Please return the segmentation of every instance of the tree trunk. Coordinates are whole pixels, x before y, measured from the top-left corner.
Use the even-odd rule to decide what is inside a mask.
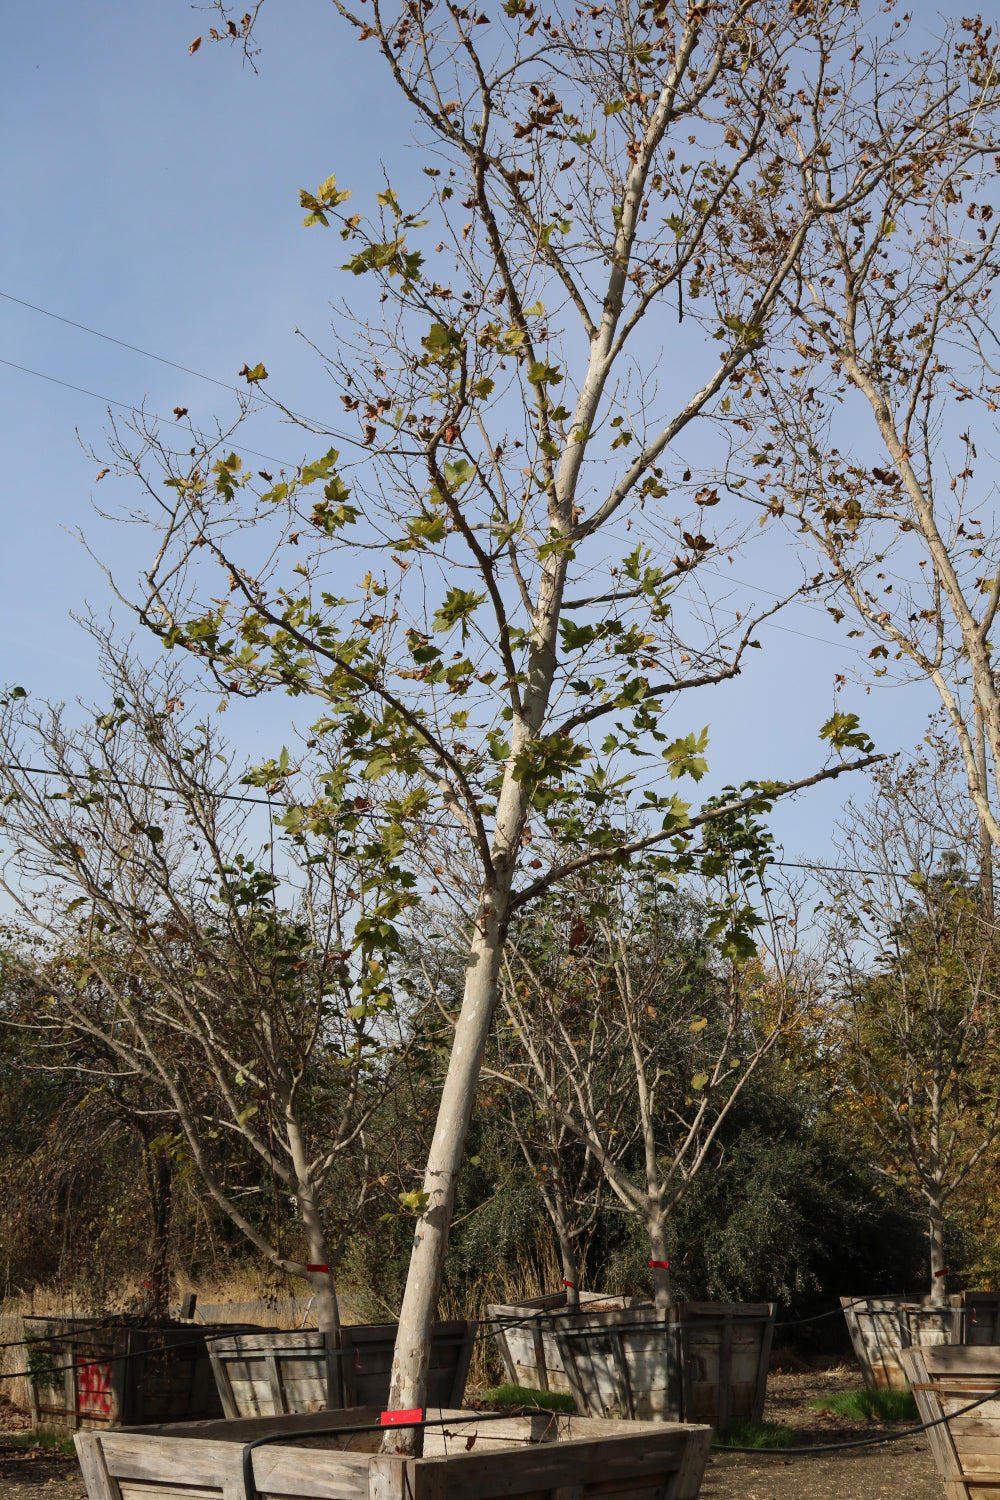
[[[567,1193],[559,1144],[562,1138],[559,1125],[550,1106],[548,1112],[550,1137],[555,1147],[553,1158],[551,1178],[551,1192],[543,1192],[542,1196],[556,1234],[562,1270],[562,1279],[567,1299],[567,1309],[577,1311],[580,1303],[579,1292],[580,1279],[574,1239],[567,1210]]]
[[[150,1317],[166,1319],[169,1315],[169,1270],[168,1255],[172,1202],[173,1174],[172,1161],[165,1150],[152,1151],[144,1140],[144,1149],[151,1210],[151,1231],[147,1279],[149,1283],[147,1309]]]
[[[661,1216],[657,1214],[649,1220],[648,1228],[651,1256],[654,1305],[658,1311],[668,1312],[672,1305],[671,1283],[668,1265],[666,1240]]]
[[[316,1305],[318,1330],[331,1337],[333,1348],[339,1348],[340,1325],[339,1306],[326,1240],[326,1234],[299,1119],[292,1101],[287,1098],[284,1102],[285,1125],[295,1173],[294,1192],[306,1239],[310,1281]]]
[[[497,803],[488,861],[483,857],[482,895],[467,963],[464,993],[424,1176],[425,1208],[418,1218],[398,1328],[390,1382],[389,1410],[423,1409],[426,1404],[431,1334],[440,1291],[459,1170],[496,1003],[514,873],[531,796],[514,771],[518,756],[542,730],[556,665],[558,624],[567,563],[565,552],[548,556],[542,571],[534,617],[534,632],[520,714],[514,714],[509,755]],[[386,1434],[384,1451],[422,1455],[424,1434],[420,1428],[399,1428]],[[571,481],[564,494],[550,500],[550,525],[563,532],[569,529],[572,502]]]
[[[986,821],[980,815],[979,821],[980,875],[980,895],[982,916],[987,923],[992,924],[994,920],[993,844]],[[977,704],[975,715],[976,747],[976,767],[982,793],[987,800],[989,796],[983,715]]]
[[[562,1269],[562,1277],[567,1299],[567,1308],[572,1311],[578,1310],[580,1304],[579,1291],[579,1271],[576,1259],[574,1242],[560,1205],[553,1220],[556,1232]]]
[[[426,1207],[417,1222],[397,1334],[388,1405],[390,1411],[425,1407],[430,1353],[430,1331],[436,1313],[459,1170],[495,1004],[510,881],[508,876],[507,889],[484,900],[466,979],[465,993],[456,1029],[423,1183]],[[386,1445],[394,1451],[415,1454],[422,1452],[422,1430],[401,1428],[387,1436]]]
[[[931,1280],[931,1305],[943,1307],[947,1304],[947,1277],[943,1274],[946,1269],[944,1238],[944,1205],[941,1196],[936,1194],[929,1199],[929,1233]]]

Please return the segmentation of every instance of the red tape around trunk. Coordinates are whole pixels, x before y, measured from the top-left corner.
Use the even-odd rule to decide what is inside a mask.
[[[417,1408],[407,1410],[383,1411],[380,1420],[382,1426],[400,1425],[421,1422],[423,1418],[423,1409]]]
[[[669,1268],[669,1262],[665,1260],[662,1261],[658,1260],[650,1260],[649,1264],[650,1268],[657,1269],[663,1269],[665,1270]]]
[[[311,1273],[329,1273],[329,1264],[307,1264],[307,1271]]]
[[[562,1280],[562,1285],[567,1288],[571,1289],[575,1289],[575,1283],[564,1278]]]

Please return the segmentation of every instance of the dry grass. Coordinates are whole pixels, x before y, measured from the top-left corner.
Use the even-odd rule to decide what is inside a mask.
[[[76,1315],[88,1315],[92,1309],[86,1297],[63,1288],[39,1287],[29,1294],[7,1299],[0,1304],[0,1343],[7,1345],[24,1337],[23,1316],[59,1314],[70,1312]],[[24,1347],[16,1346],[0,1349],[0,1376],[20,1375],[25,1369]],[[4,1378],[2,1382],[3,1392],[16,1408],[26,1412],[30,1406],[27,1382],[22,1378]]]
[[[23,1411],[28,1409],[29,1404],[27,1384],[23,1378],[3,1378],[2,1383],[3,1393],[13,1406]],[[0,1376],[19,1376],[25,1368],[23,1350],[16,1346],[0,1350]],[[6,1308],[0,1314],[0,1342],[7,1344],[23,1336],[23,1326],[20,1315],[15,1313],[8,1314]]]
[[[540,1229],[531,1245],[521,1248],[513,1265],[507,1264],[479,1277],[462,1298],[447,1294],[441,1298],[440,1317],[487,1320],[489,1304],[512,1304],[539,1297],[560,1288],[562,1273],[550,1236]],[[489,1328],[481,1326],[469,1372],[468,1387],[478,1392],[496,1386],[506,1377]]]
[[[292,1306],[289,1299],[310,1296],[310,1287],[297,1279],[274,1275],[267,1270],[246,1267],[225,1276],[196,1281],[183,1277],[172,1278],[171,1302],[179,1302],[187,1292],[196,1292],[200,1304],[235,1304],[232,1321],[251,1321],[266,1327],[287,1327],[302,1321],[302,1310]],[[85,1285],[37,1287],[30,1293],[7,1299],[0,1306],[0,1343],[9,1344],[24,1337],[24,1316],[96,1316],[106,1313],[136,1312],[141,1308],[145,1293],[140,1280],[128,1280],[112,1291]],[[23,1347],[16,1346],[0,1349],[0,1376],[20,1375],[25,1368]],[[25,1378],[3,1379],[0,1384],[6,1397],[19,1409],[27,1412],[30,1402]],[[351,1322],[349,1302],[344,1309],[344,1322]],[[315,1327],[315,1318],[309,1317],[308,1323]]]
[[[307,1298],[312,1290],[306,1282],[274,1272],[270,1267],[243,1265],[228,1273],[193,1279],[182,1275],[172,1277],[171,1301],[177,1304],[186,1293],[195,1292],[200,1307],[226,1305],[232,1308],[231,1321],[251,1321],[267,1327],[299,1326],[303,1310],[292,1306],[291,1298]],[[488,1304],[521,1302],[560,1288],[561,1270],[550,1235],[541,1224],[533,1242],[523,1246],[513,1264],[506,1264],[482,1276],[460,1296],[446,1293],[441,1300],[439,1317],[486,1319]],[[22,1338],[24,1315],[94,1316],[104,1312],[135,1312],[141,1307],[144,1293],[140,1280],[128,1281],[114,1289],[86,1287],[43,1287],[0,1304],[0,1343]],[[483,1327],[477,1340],[469,1377],[470,1388],[478,1390],[497,1385],[505,1376],[490,1331]],[[343,1288],[341,1314],[345,1324],[364,1320],[365,1295]],[[29,1404],[26,1380],[22,1378],[2,1381],[5,1392],[15,1406],[27,1411]],[[25,1370],[22,1348],[0,1349],[0,1374],[14,1374]],[[315,1317],[308,1317],[307,1326],[315,1326]]]

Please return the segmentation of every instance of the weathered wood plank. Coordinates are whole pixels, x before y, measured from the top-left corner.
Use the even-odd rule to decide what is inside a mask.
[[[387,1402],[395,1337],[394,1324],[348,1325],[341,1330],[341,1351],[328,1350],[324,1335],[313,1329],[213,1339],[212,1346],[217,1363],[226,1369],[235,1405],[242,1416],[261,1414],[331,1409],[331,1401],[384,1407]],[[472,1353],[475,1330],[464,1320],[451,1320],[434,1325],[429,1376],[428,1406],[451,1405],[461,1401]],[[336,1360],[340,1371],[336,1379],[330,1379],[331,1360]]]
[[[369,1457],[368,1464],[367,1494],[370,1500],[403,1500],[407,1475],[407,1460],[401,1457],[380,1454]]]
[[[349,1431],[356,1416],[371,1419],[375,1413],[342,1411],[276,1418],[187,1424],[182,1428],[110,1433],[91,1441],[103,1443],[109,1479],[120,1487],[112,1497],[91,1487],[89,1500],[181,1500],[241,1500],[243,1444],[271,1433],[287,1440],[253,1450],[255,1483],[263,1500],[403,1500],[409,1484],[409,1500],[556,1500],[607,1500],[693,1500],[707,1454],[710,1429],[648,1422],[622,1424],[542,1411],[525,1417],[459,1424],[462,1412],[445,1412],[456,1424],[427,1429],[427,1450],[447,1447],[447,1457],[428,1451],[421,1460],[339,1449],[337,1444],[360,1440]],[[374,1448],[379,1432],[359,1435]],[[349,1430],[325,1435],[323,1427]]]
[[[231,1443],[171,1436],[127,1433],[119,1430],[101,1435],[103,1452],[109,1474],[119,1480],[144,1480],[152,1482],[162,1479],[176,1481],[181,1474],[193,1485],[220,1486],[224,1475],[242,1450]]]
[[[947,1424],[939,1424],[926,1429],[926,1436],[939,1473],[947,1480],[960,1481],[962,1472],[953,1437]],[[904,1373],[920,1386],[929,1385],[931,1379],[927,1364],[928,1354],[923,1350],[907,1351]],[[918,1390],[913,1392],[921,1422],[937,1422],[942,1413],[939,1399],[930,1390]]]
[[[698,1494],[709,1455],[713,1433],[711,1427],[692,1433],[684,1452],[674,1485],[668,1496],[668,1500],[695,1500]]]
[[[225,1495],[222,1488],[214,1488],[161,1485],[154,1485],[133,1481],[124,1481],[121,1488],[121,1500],[217,1500]]]
[[[630,1489],[636,1483],[660,1474],[679,1472],[690,1437],[690,1428],[643,1423],[640,1432],[623,1434],[619,1424],[616,1435],[540,1444],[533,1448],[477,1454],[475,1450],[431,1461],[448,1465],[448,1500],[483,1500],[581,1484],[586,1487],[599,1482],[603,1488],[620,1482]],[[586,1418],[577,1430],[585,1428]]]
[[[985,1401],[974,1409],[955,1416],[980,1394],[1000,1386],[1000,1349],[969,1345],[905,1350],[900,1358],[914,1389],[919,1412],[923,1421],[932,1421],[944,1415],[950,1420],[928,1431],[931,1449],[950,1500],[971,1500],[976,1490],[985,1493],[991,1485],[1000,1485],[1000,1399]]]
[[[74,1443],[81,1472],[91,1500],[122,1500],[120,1488],[116,1480],[109,1474],[102,1450],[100,1435],[85,1432],[74,1435]]]

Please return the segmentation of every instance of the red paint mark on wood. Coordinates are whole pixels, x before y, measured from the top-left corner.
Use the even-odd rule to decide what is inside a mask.
[[[78,1406],[81,1413],[110,1417],[113,1411],[113,1401],[110,1363],[104,1361],[82,1360],[77,1363]]]

